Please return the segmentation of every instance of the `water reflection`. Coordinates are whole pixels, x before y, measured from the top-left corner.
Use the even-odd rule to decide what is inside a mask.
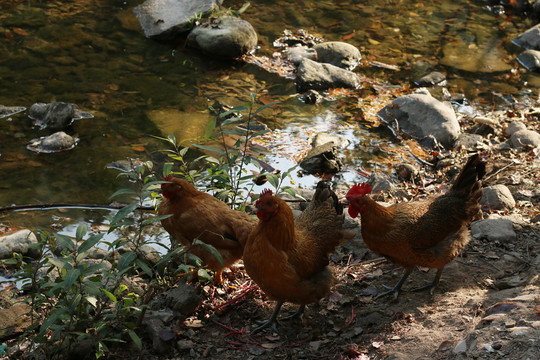
[[[183,48],[183,44],[165,44],[146,39],[131,9],[143,0],[113,1],[8,1],[0,4],[0,105],[28,107],[35,102],[63,101],[77,104],[80,109],[93,113],[96,118],[77,121],[66,132],[81,139],[73,151],[54,154],[35,154],[25,149],[29,140],[50,134],[34,126],[23,112],[0,120],[0,205],[61,202],[106,204],[114,191],[127,185],[107,164],[130,157],[163,161],[158,151],[167,146],[152,137],[175,133],[180,137],[199,137],[211,116],[206,107],[216,101],[235,106],[248,102],[251,93],[257,93],[262,100],[256,106],[272,101],[282,102],[262,114],[260,120],[276,131],[266,144],[277,150],[268,160],[274,167],[284,170],[293,166],[307,147],[308,138],[320,130],[346,136],[352,143],[342,151],[346,169],[337,179],[351,182],[362,178],[354,171],[362,166],[370,171],[381,169],[387,171],[395,159],[411,160],[396,152],[404,143],[373,122],[363,120],[362,113],[373,116],[378,106],[392,98],[391,87],[402,88],[434,69],[446,73],[451,94],[465,94],[471,107],[485,106],[492,107],[505,101],[491,93],[519,96],[522,90],[539,86],[538,76],[518,71],[514,58],[520,50],[509,44],[512,38],[532,25],[529,20],[495,15],[482,8],[483,2],[445,0],[434,3],[418,1],[285,1],[251,0],[251,6],[243,16],[252,23],[259,35],[260,55],[272,56],[272,42],[285,30],[303,28],[328,40],[349,42],[361,49],[364,60],[356,71],[371,81],[352,96],[334,96],[315,106],[303,104],[297,97],[294,82],[252,65],[220,62]],[[4,215],[0,219],[15,226],[32,228],[48,226],[55,221],[51,211]],[[62,224],[69,229],[81,223],[106,223],[103,214],[85,210],[72,215],[73,222]],[[318,180],[310,176],[300,178],[294,175],[295,182],[307,188]],[[396,65],[399,71],[371,65],[377,62]],[[245,0],[231,0],[226,6],[240,8]]]

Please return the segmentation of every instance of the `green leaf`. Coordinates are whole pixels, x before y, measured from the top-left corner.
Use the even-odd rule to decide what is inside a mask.
[[[143,261],[139,259],[136,259],[135,262],[139,268],[143,270],[149,277],[152,277],[152,271],[150,267]]]
[[[139,350],[142,350],[142,342],[138,335],[132,330],[128,330],[128,333],[132,340],[135,344]]]
[[[56,239],[60,245],[70,250],[74,250],[75,249],[75,245],[72,239],[69,237],[65,235],[57,233],[55,236]]]
[[[199,269],[197,273],[198,277],[200,281],[207,281],[212,282],[213,280],[213,278],[206,269]]]
[[[122,255],[122,256],[118,262],[118,269],[121,270],[127,269],[130,265],[131,266],[137,255],[134,251],[129,251]]]
[[[136,209],[138,205],[136,203],[132,203],[120,209],[115,215],[111,221],[111,225],[115,225],[129,214],[135,209]]]
[[[280,103],[278,102],[273,102],[269,103],[258,108],[254,113],[254,115],[256,115],[262,111],[274,105]]]
[[[111,199],[117,196],[127,194],[132,195],[136,195],[136,191],[132,189],[124,188],[125,189],[120,189],[111,195],[110,198]]]
[[[237,129],[226,129],[228,130],[223,130],[223,132],[224,134],[233,135],[245,136],[246,135],[246,131],[245,130]]]
[[[232,112],[238,112],[247,111],[249,110],[248,107],[244,106],[245,105],[242,105],[235,107],[229,110]]]
[[[61,258],[52,257],[48,259],[48,262],[54,266],[55,266],[60,269],[63,269],[68,263],[69,262],[65,259]]]
[[[68,270],[64,281],[64,286],[63,284],[64,289],[68,289],[73,285],[80,275],[80,273],[79,269],[74,269],[76,268]]]
[[[193,242],[193,245],[199,245],[204,249],[209,252],[217,259],[221,266],[224,266],[222,255],[219,252],[214,246],[205,243],[199,239],[195,239]]]
[[[218,148],[204,145],[198,144],[194,144],[193,146],[207,151],[214,152],[220,154],[224,154],[224,151]]]
[[[170,143],[174,145],[176,145],[176,138],[173,134],[169,134],[167,138]]]
[[[182,157],[184,157],[188,151],[189,149],[189,147],[185,147],[183,148],[179,151],[179,155]]]
[[[80,225],[77,227],[76,234],[76,238],[77,242],[80,242],[83,238],[86,233],[87,233],[87,229],[85,225]]]
[[[88,251],[90,249],[94,246],[100,241],[103,236],[103,234],[98,234],[90,237],[79,246],[78,251],[79,253]]]
[[[238,117],[232,117],[224,120],[221,124],[221,126],[224,126],[236,123],[245,121],[245,119],[237,116]]]
[[[110,292],[103,288],[100,288],[103,293],[105,293],[105,294],[113,303],[117,303],[117,298]]]
[[[58,313],[53,313],[52,316],[50,312],[49,315],[43,322],[40,328],[40,333],[44,333],[51,325],[55,323],[58,318],[60,314]]]
[[[266,173],[268,174],[265,174],[269,183],[275,188],[277,189],[279,186],[279,178],[276,174],[270,173]]]
[[[85,299],[87,302],[95,308],[97,307],[97,298],[93,296],[86,296]]]
[[[204,139],[210,139],[211,136],[216,126],[216,118],[212,118],[209,122],[206,128],[204,136]]]
[[[171,172],[172,171],[173,163],[167,162],[168,163],[164,163],[163,168],[163,177],[164,177],[168,176]]]

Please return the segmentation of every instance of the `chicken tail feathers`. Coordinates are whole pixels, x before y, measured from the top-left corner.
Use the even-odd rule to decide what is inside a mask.
[[[486,172],[486,163],[481,158],[479,154],[473,154],[468,160],[454,182],[450,190],[453,193],[457,196],[470,197],[472,194],[474,198],[482,196],[482,186],[481,181]],[[480,197],[476,200],[479,201]]]

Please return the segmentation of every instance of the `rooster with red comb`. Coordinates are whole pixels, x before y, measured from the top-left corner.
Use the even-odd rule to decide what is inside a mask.
[[[485,173],[485,163],[477,153],[469,158],[449,191],[442,195],[425,200],[399,203],[386,207],[379,204],[370,197],[371,187],[366,183],[354,185],[346,195],[349,205],[348,213],[354,218],[361,215],[361,232],[363,240],[372,251],[403,267],[405,271],[401,279],[394,287],[378,296],[379,297],[391,294],[397,299],[402,286],[415,267],[420,266],[438,269],[434,280],[428,285],[416,290],[433,289],[438,285],[444,267],[457,256],[470,239],[469,224],[480,212],[479,202],[483,193],[481,180]]]

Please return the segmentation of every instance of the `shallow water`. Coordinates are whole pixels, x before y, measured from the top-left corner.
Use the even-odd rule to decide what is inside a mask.
[[[274,167],[286,170],[306,151],[308,138],[319,130],[345,135],[352,143],[343,151],[344,171],[335,179],[350,182],[362,179],[355,171],[362,166],[369,171],[380,169],[389,172],[389,166],[401,156],[397,151],[404,145],[388,131],[358,116],[362,110],[370,119],[396,89],[404,93],[411,82],[434,70],[446,72],[451,95],[464,94],[473,109],[490,109],[506,102],[502,96],[512,96],[521,101],[536,103],[538,76],[520,71],[515,58],[521,51],[510,43],[511,39],[534,24],[530,20],[513,15],[497,16],[484,9],[485,2],[457,0],[436,2],[375,0],[367,2],[347,1],[253,1],[243,17],[252,23],[259,35],[258,55],[271,56],[277,49],[271,45],[284,29],[303,29],[332,41],[346,41],[361,49],[364,61],[355,71],[369,78],[371,83],[350,96],[333,96],[315,106],[303,104],[297,97],[294,82],[251,64],[225,63],[209,59],[178,44],[172,45],[146,39],[131,9],[142,1],[30,1],[8,0],[0,3],[0,105],[29,107],[36,102],[62,101],[76,103],[80,109],[92,113],[95,118],[76,121],[66,132],[81,139],[74,150],[52,154],[36,154],[25,149],[29,141],[51,133],[33,126],[25,112],[0,120],[0,205],[58,202],[108,204],[111,193],[127,185],[125,179],[116,177],[118,171],[106,167],[108,163],[127,158],[151,159],[159,163],[163,159],[157,151],[168,147],[152,137],[173,133],[180,139],[201,136],[211,117],[206,107],[217,100],[234,106],[248,102],[251,93],[257,93],[260,99],[255,107],[274,100],[281,103],[264,112],[260,119],[276,132],[266,142],[277,152],[267,160]],[[76,225],[106,223],[104,211],[74,210],[54,210],[10,213],[1,215],[0,223],[19,228],[49,228],[56,222],[68,233],[73,233]],[[318,180],[312,176],[294,177],[298,184],[309,187]],[[375,61],[400,67],[397,71],[375,66]],[[225,1],[225,5],[238,10],[244,1]]]

